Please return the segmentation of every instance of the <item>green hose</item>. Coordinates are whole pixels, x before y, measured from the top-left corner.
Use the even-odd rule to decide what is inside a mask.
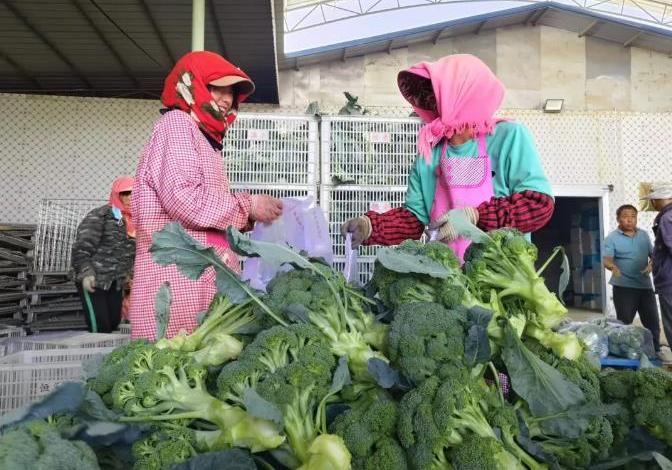
[[[97,323],[93,306],[90,296],[89,292],[85,289],[83,289],[85,300],[88,308],[88,312],[91,323],[93,333],[98,333]]]

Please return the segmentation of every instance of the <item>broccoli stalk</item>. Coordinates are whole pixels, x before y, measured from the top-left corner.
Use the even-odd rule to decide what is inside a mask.
[[[252,311],[252,301],[237,305],[232,304],[227,298],[221,296],[212,301],[208,315],[200,326],[189,335],[183,331],[170,339],[162,338],[155,343],[158,349],[172,349],[185,352],[192,353],[191,357],[197,365],[208,366],[215,366],[237,357],[243,349],[243,343],[232,336],[254,321],[255,317]]]
[[[550,292],[534,267],[537,255],[536,247],[523,238],[522,233],[509,229],[500,229],[484,234],[484,240],[472,244],[465,254],[465,270],[473,286],[487,298],[491,289],[495,289],[501,299],[516,297],[523,299],[535,314],[533,322],[545,329],[554,328],[566,315],[567,311],[557,297]]]
[[[207,421],[217,426],[222,432],[222,441],[234,446],[246,447],[255,452],[274,448],[280,445],[284,440],[271,422],[254,417],[238,406],[233,406],[219,400],[207,392],[205,385],[206,370],[179,363],[179,353],[173,366],[167,364],[158,369],[136,376],[130,375],[116,384],[113,392],[115,396],[115,405],[129,415],[122,417],[121,421],[134,422],[173,421],[186,419]]]

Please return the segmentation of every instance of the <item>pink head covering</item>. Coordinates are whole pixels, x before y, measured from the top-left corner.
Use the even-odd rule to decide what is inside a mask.
[[[445,57],[435,62],[421,62],[398,74],[398,85],[403,96],[413,107],[415,111],[425,123],[418,135],[418,152],[431,162],[432,149],[444,138],[449,139],[455,134],[472,128],[475,137],[492,133],[497,120],[493,116],[502,103],[505,92],[504,86],[483,61],[474,56],[465,54],[458,54]]]
[[[135,226],[131,216],[130,207],[124,206],[120,198],[120,193],[130,191],[132,191],[134,182],[134,178],[130,176],[121,176],[114,181],[112,187],[109,200],[109,205],[114,208],[116,208],[122,213],[127,232],[129,236],[134,237],[135,235]]]

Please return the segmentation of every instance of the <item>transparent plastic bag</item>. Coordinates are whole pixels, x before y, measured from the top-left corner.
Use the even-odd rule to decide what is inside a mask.
[[[347,282],[358,286],[360,285],[358,269],[357,250],[352,248],[352,234],[347,232],[345,243],[345,265],[343,274]]]
[[[558,329],[559,333],[571,332],[575,333],[578,338],[584,343],[588,352],[600,358],[606,358],[609,354],[609,341],[607,333],[603,327],[594,323],[584,322],[567,322]]]
[[[606,328],[609,341],[609,352],[613,355],[630,359],[639,359],[643,354],[651,358],[655,356],[655,351],[651,332],[647,329],[641,326],[610,323]]]
[[[333,246],[329,235],[327,219],[322,209],[317,205],[311,197],[305,198],[283,198],[283,214],[271,224],[257,223],[250,235],[251,239],[287,245],[298,251],[302,251],[313,257],[321,258],[331,265],[333,261]],[[249,281],[251,286],[260,290],[265,290],[266,285],[279,271],[292,269],[288,267],[280,267],[257,258],[249,258],[244,261],[243,266],[242,279]]]

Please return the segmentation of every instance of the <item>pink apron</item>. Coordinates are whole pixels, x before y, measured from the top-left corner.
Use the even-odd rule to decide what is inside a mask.
[[[472,157],[446,157],[447,142],[443,147],[441,156],[437,170],[437,177],[435,195],[430,216],[430,223],[436,221],[449,210],[467,207],[477,207],[482,203],[491,199],[494,194],[491,169],[491,161],[487,149],[485,135],[478,138],[478,156]],[[467,239],[460,237],[454,241],[448,243],[459,259],[463,262],[463,256],[470,243]]]

